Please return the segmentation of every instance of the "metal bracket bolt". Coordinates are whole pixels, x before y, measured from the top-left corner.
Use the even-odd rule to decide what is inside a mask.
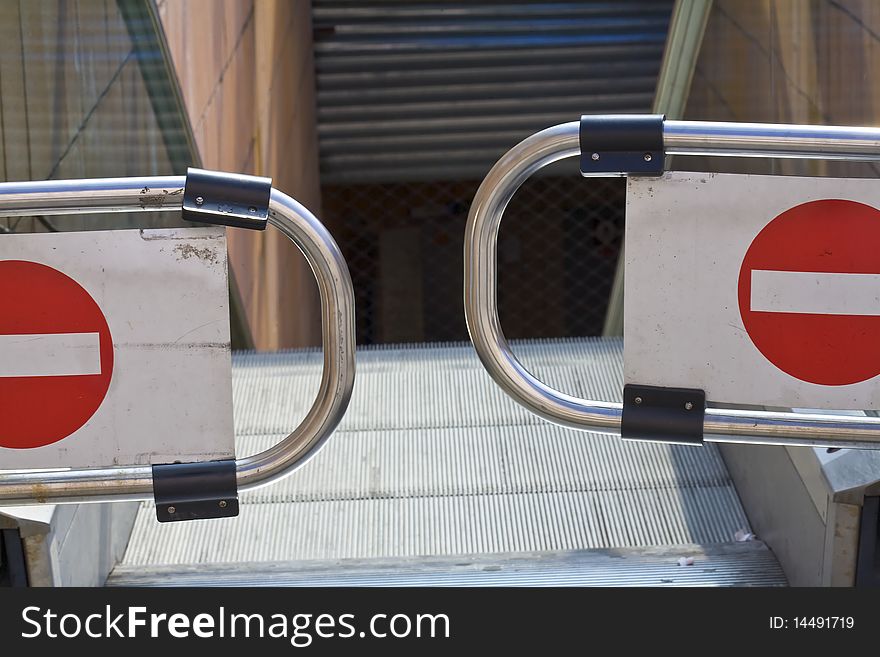
[[[187,170],[182,209],[182,218],[188,221],[261,230],[265,229],[268,222],[268,208],[271,196],[271,179],[190,168]]]
[[[579,143],[581,155],[581,172],[585,175],[639,175],[658,176],[663,173],[664,153],[663,131],[664,127],[664,116],[657,115],[583,115],[579,127]]]
[[[239,507],[237,493],[236,462],[230,458],[225,460],[153,465],[153,484],[157,518],[161,522],[166,522],[213,518],[230,517],[238,515]]]
[[[701,444],[703,440],[703,427],[705,403],[705,394],[703,390],[626,384],[624,388],[621,424],[621,436],[626,439],[648,440],[689,444]]]

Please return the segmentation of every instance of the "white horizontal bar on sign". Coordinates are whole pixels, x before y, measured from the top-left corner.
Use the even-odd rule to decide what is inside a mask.
[[[787,313],[866,316],[880,315],[880,274],[808,272],[753,270],[751,277],[751,292],[750,307],[752,311]]]
[[[58,333],[49,334],[0,335],[0,377],[38,377],[84,375],[95,375],[101,373],[100,347],[100,333]]]

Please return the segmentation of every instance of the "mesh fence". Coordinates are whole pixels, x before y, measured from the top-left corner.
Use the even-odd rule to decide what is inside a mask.
[[[323,189],[324,219],[335,235],[349,264],[357,297],[357,335],[359,344],[467,340],[462,303],[463,269],[463,238],[468,211],[480,180],[443,182],[386,184],[326,185]],[[505,213],[499,237],[499,314],[506,334],[510,339],[600,335],[623,235],[624,180],[549,176],[529,179],[517,193]]]

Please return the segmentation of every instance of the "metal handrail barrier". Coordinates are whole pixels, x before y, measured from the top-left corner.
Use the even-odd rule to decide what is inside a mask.
[[[307,209],[291,197],[273,188],[269,199],[268,222],[293,242],[305,256],[317,281],[321,300],[323,362],[322,378],[317,396],[304,420],[292,433],[272,447],[256,455],[236,460],[236,480],[240,491],[267,484],[289,473],[312,457],[337,427],[347,408],[353,388],[355,372],[355,307],[353,287],[347,265],[337,244],[322,223]],[[144,211],[181,212],[187,177],[175,176],[0,183],[0,217]],[[67,503],[148,500],[154,496],[151,465],[127,466],[57,470],[0,471],[0,504]]]
[[[497,304],[497,237],[504,209],[522,183],[539,170],[556,161],[581,154],[579,121],[553,126],[528,137],[505,154],[486,175],[473,200],[466,228],[464,250],[464,310],[470,338],[487,372],[511,398],[531,412],[560,426],[614,435],[620,435],[623,404],[580,399],[550,387],[528,372],[514,355],[500,325]],[[663,147],[666,155],[687,155],[880,161],[880,128],[682,121],[665,120],[662,126]],[[705,412],[703,431],[706,442],[868,448],[880,448],[880,417],[726,409],[708,407]]]

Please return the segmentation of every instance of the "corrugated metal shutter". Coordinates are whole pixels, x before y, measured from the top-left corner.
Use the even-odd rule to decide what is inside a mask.
[[[500,155],[525,136],[548,125],[574,120],[584,112],[645,112],[651,108],[673,0],[598,2],[465,2],[314,0],[315,53],[317,74],[321,171],[323,183],[381,182],[481,178]]]

